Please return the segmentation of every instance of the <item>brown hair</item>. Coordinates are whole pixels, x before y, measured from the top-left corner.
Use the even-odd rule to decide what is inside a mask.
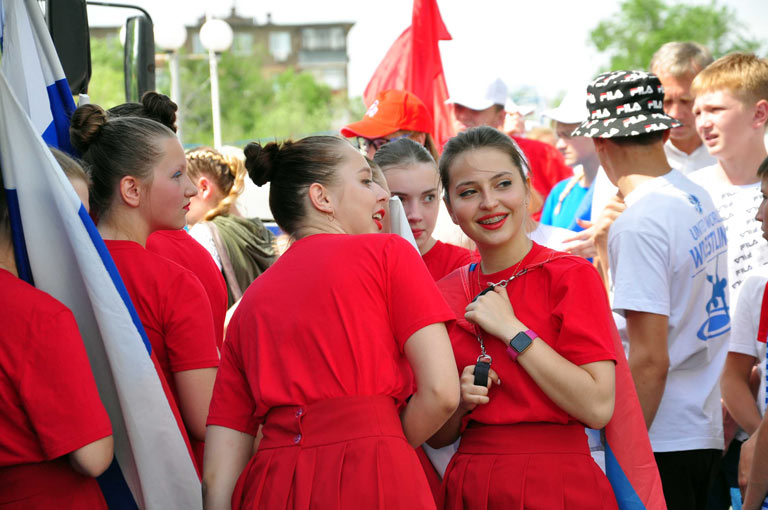
[[[92,182],[90,177],[83,168],[79,162],[63,152],[53,147],[48,147],[62,169],[67,178],[71,181],[75,179],[80,179],[90,188]]]
[[[504,133],[494,128],[487,126],[479,126],[467,130],[450,139],[445,146],[439,162],[439,170],[445,196],[447,201],[450,181],[450,169],[456,159],[464,153],[474,150],[486,148],[492,148],[507,154],[520,173],[523,182],[527,188],[528,163],[517,143]]]
[[[737,53],[731,53],[715,61],[697,75],[692,84],[691,91],[694,95],[720,90],[726,90],[737,96],[746,103],[755,103],[760,100],[768,100],[768,60],[759,58],[753,54]]]
[[[211,148],[204,147],[187,151],[186,155],[188,175],[195,183],[203,174],[212,180],[224,195],[223,199],[218,203],[216,207],[206,213],[204,220],[209,221],[222,214],[229,214],[231,208],[240,194],[244,191],[246,170],[242,160],[232,155],[225,155]]]
[[[768,157],[766,157],[761,163],[758,168],[757,171],[757,175],[762,179],[768,176]]]
[[[174,133],[167,127],[153,120],[136,117],[129,117],[108,119],[108,115],[99,105],[87,104],[78,108],[72,115],[70,129],[70,137],[72,144],[80,153],[84,162],[88,165],[93,183],[90,190],[91,209],[97,215],[101,215],[109,209],[119,182],[124,177],[129,175],[142,179],[150,178],[153,165],[164,156],[160,141],[167,138],[176,138]]]
[[[309,187],[315,182],[327,186],[332,185],[336,180],[336,168],[343,158],[341,151],[342,146],[351,146],[346,140],[333,136],[310,136],[294,142],[289,140],[282,143],[270,142],[263,146],[254,142],[248,144],[244,150],[246,158],[245,165],[252,180],[258,187],[270,182],[269,205],[275,220],[284,232],[292,235],[299,229],[306,215],[306,198]]]
[[[177,119],[176,114],[178,107],[168,96],[152,91],[148,91],[142,97],[140,103],[131,102],[122,104],[109,109],[107,112],[109,118],[130,116],[133,117],[140,117],[154,120],[164,125],[170,129],[175,133],[177,131],[176,122]]]

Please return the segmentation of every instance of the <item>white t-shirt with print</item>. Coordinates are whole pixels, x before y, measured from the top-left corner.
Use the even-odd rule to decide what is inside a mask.
[[[756,213],[762,199],[759,182],[747,185],[729,185],[719,178],[719,167],[715,165],[694,172],[688,177],[707,190],[721,216],[724,220],[729,241],[728,250],[730,301],[732,307],[737,306],[740,289],[746,277],[758,268],[768,265],[768,245],[762,237],[761,224],[755,218]]]
[[[729,351],[748,355],[757,359],[760,383],[756,402],[761,415],[765,415],[766,405],[766,346],[765,339],[758,341],[757,336],[764,293],[768,279],[768,272],[764,268],[749,276],[742,285],[740,301],[735,308],[732,319],[732,330],[730,336]],[[749,436],[741,430],[736,439],[744,440]]]
[[[670,365],[664,392],[649,434],[653,450],[658,452],[724,448],[719,379],[727,352],[729,328],[727,270],[727,243],[724,225],[706,191],[675,170],[643,183],[625,197],[627,208],[611,227],[608,240],[610,266],[614,286],[613,309],[623,316],[627,309],[669,316],[668,352]]]

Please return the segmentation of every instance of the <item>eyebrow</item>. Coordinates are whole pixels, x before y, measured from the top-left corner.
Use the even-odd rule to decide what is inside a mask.
[[[369,167],[365,166],[367,167],[363,167],[358,170],[357,173],[365,173],[372,174],[372,170]]]
[[[493,180],[509,174],[513,175],[515,174],[511,171],[503,171],[496,174],[489,179]],[[475,184],[475,181],[463,181],[456,184],[455,188],[462,186],[471,184]]]

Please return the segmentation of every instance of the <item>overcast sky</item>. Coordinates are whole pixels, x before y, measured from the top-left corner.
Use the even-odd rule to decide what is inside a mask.
[[[534,87],[544,98],[554,98],[574,84],[588,82],[606,62],[588,45],[588,33],[601,20],[618,13],[619,0],[470,0],[438,0],[442,15],[453,41],[440,43],[450,91],[451,83],[474,74],[466,69],[483,69],[503,78],[513,90],[525,86]],[[233,5],[240,16],[253,16],[259,24],[265,22],[267,12],[271,13],[273,24],[346,21],[355,23],[348,37],[349,69],[349,93],[360,96],[377,65],[395,39],[410,23],[412,0],[361,1],[357,0],[182,0],[131,0],[146,9],[157,23],[170,20],[192,25],[209,8],[214,16],[226,17]],[[719,4],[729,5],[753,36],[768,38],[768,0],[719,0]],[[89,15],[91,24],[119,24],[130,11],[89,6]],[[708,4],[709,0],[683,0],[687,3]]]

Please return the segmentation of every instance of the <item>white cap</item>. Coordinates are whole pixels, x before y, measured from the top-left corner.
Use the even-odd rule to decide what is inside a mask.
[[[508,113],[518,113],[524,117],[528,115],[534,111],[536,107],[532,105],[518,105],[515,101],[508,97],[505,104],[505,111]]]
[[[541,114],[544,116],[565,124],[580,124],[588,119],[589,112],[586,105],[587,95],[587,90],[586,85],[581,85],[570,88],[558,107],[546,110]]]
[[[451,84],[450,87],[451,92],[446,104],[458,104],[473,110],[484,110],[494,105],[506,105],[508,92],[506,84],[498,77],[487,83],[484,83],[475,76],[468,73],[464,78],[462,83]]]

